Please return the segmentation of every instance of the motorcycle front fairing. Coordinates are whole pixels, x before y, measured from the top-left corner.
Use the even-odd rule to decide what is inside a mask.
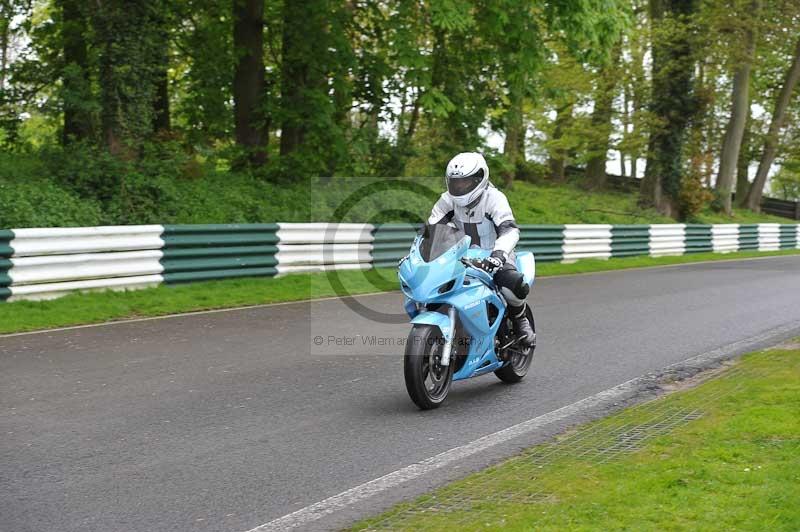
[[[405,306],[413,324],[425,324],[439,327],[446,342],[451,339],[456,330],[447,313],[423,309],[438,303],[444,308],[452,307],[456,310],[457,319],[470,342],[465,362],[453,376],[454,380],[464,379],[493,371],[505,364],[497,359],[494,339],[505,314],[505,303],[495,290],[491,276],[481,271],[466,267],[461,262],[462,257],[477,259],[485,257],[488,252],[480,249],[469,249],[471,239],[466,235],[444,253],[426,263],[419,249],[424,237],[418,236],[407,259],[400,266],[398,274],[403,292],[406,297]],[[491,323],[489,311],[493,307]]]

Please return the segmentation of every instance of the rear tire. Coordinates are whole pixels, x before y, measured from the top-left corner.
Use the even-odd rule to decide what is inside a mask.
[[[443,353],[445,341],[439,328],[431,325],[414,325],[409,335],[404,358],[404,374],[407,391],[413,402],[422,410],[427,410],[439,407],[447,397],[452,382],[454,358],[451,353],[449,366],[444,367],[438,364]]]
[[[506,383],[512,384],[520,382],[526,375],[532,362],[535,345],[511,354],[511,359],[507,364],[494,372],[497,377],[502,381]],[[528,305],[526,315],[535,334],[536,329],[530,305]]]

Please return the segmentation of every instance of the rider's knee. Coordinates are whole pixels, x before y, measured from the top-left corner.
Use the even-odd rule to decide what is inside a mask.
[[[504,269],[495,274],[495,283],[501,288],[505,288],[514,294],[513,295],[520,299],[526,298],[529,293],[530,289],[529,285],[525,282],[524,277],[520,272],[514,269]]]

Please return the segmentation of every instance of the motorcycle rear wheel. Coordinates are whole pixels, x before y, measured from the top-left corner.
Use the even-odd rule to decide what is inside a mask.
[[[454,357],[451,356],[449,366],[441,366],[439,363],[444,350],[445,341],[438,327],[418,324],[413,326],[408,338],[404,359],[404,373],[406,388],[411,399],[420,409],[425,410],[437,408],[443,403],[449,392],[452,382]]]
[[[509,362],[493,373],[503,382],[511,384],[520,382],[526,375],[532,362],[535,345],[524,349],[518,349],[518,352],[512,354]],[[529,305],[527,308],[527,316],[530,324],[534,332],[536,331],[532,312]]]

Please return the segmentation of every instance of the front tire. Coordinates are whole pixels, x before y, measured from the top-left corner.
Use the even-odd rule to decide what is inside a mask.
[[[444,367],[439,364],[444,350],[445,341],[439,328],[431,325],[414,325],[409,335],[404,358],[404,373],[406,388],[411,399],[421,410],[427,410],[439,407],[447,397],[452,382],[454,358],[451,354],[449,366]]]
[[[524,349],[520,349],[512,353],[508,363],[493,373],[502,381],[506,383],[512,384],[520,382],[526,375],[532,362],[535,345]],[[536,329],[530,305],[528,305],[526,315],[535,334]]]

